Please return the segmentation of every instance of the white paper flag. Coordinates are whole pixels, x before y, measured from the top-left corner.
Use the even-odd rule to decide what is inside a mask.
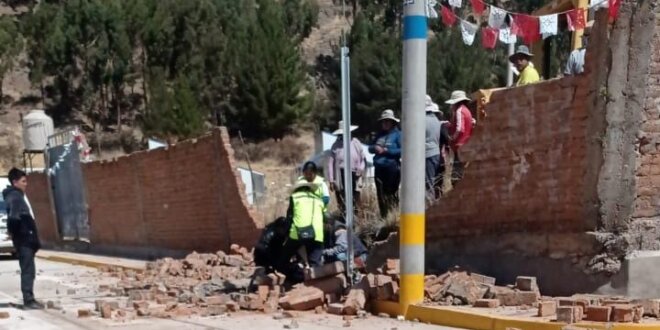
[[[507,14],[505,10],[492,6],[490,6],[490,11],[489,16],[488,23],[490,27],[498,29],[501,28],[505,21],[506,16]]]
[[[450,6],[457,8],[461,8],[462,4],[462,0],[449,0],[448,2]]]
[[[609,6],[609,1],[607,0],[590,0],[590,4],[589,7],[595,10],[602,8],[608,8]]]
[[[558,32],[558,14],[553,14],[551,15],[545,15],[539,17],[540,25],[540,34],[544,35],[544,37],[547,35],[556,35]]]
[[[472,45],[474,42],[475,37],[478,29],[477,25],[464,20],[461,20],[461,28],[462,36],[463,40],[466,45]]]
[[[437,5],[437,1],[435,0],[429,0],[427,3],[427,17],[433,19],[437,19],[439,16],[435,8]]]
[[[510,28],[506,27],[508,28],[503,28],[499,30],[499,41],[505,44],[515,44],[517,41],[517,36],[513,34],[512,35]]]

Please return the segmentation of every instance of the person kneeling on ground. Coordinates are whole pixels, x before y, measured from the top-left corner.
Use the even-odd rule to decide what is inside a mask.
[[[307,182],[298,182],[294,187],[292,195],[291,193],[287,217],[292,220],[288,238],[284,244],[282,253],[280,255],[279,266],[288,277],[293,279],[293,281],[301,280],[302,273],[296,269],[291,265],[291,259],[302,246],[306,250],[307,262],[309,266],[314,267],[321,265],[324,237],[324,228],[323,223],[325,206],[323,200],[314,193],[318,187],[315,184]]]
[[[291,225],[286,217],[281,217],[264,227],[260,238],[255,247],[254,256],[254,261],[257,266],[264,267],[267,273],[272,272],[276,266],[275,262],[282,252],[282,249]]]
[[[325,259],[325,262],[330,262],[339,261],[346,262],[348,259],[348,241],[349,243],[348,233],[345,224],[337,221],[334,226],[334,237],[335,241],[333,247],[323,251],[323,255]],[[367,254],[367,250],[365,246],[357,235],[354,235],[353,239],[354,255],[354,262],[357,269],[366,267]]]

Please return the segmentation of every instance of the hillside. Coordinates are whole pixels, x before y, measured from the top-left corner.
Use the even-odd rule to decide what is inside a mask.
[[[29,59],[25,50],[18,57],[15,66],[5,74],[3,83],[4,103],[0,111],[0,172],[4,172],[13,165],[18,165],[23,161],[20,156],[22,145],[20,117],[25,114],[32,108],[43,107],[39,86],[34,86],[30,81]],[[87,114],[74,110],[56,119],[56,126],[62,127],[67,125],[74,124],[81,126],[86,131],[94,149],[98,149],[99,144],[102,144],[102,153],[95,156],[103,158],[113,157],[144,146],[144,135],[140,126],[134,120],[124,120],[121,130],[115,125],[110,125],[102,128],[100,133],[101,139],[97,140],[93,124]],[[350,28],[346,20],[340,17],[342,6],[334,4],[332,0],[317,0],[318,8],[318,18],[309,35],[300,42],[301,57],[307,65],[313,68],[319,56],[332,56],[334,51],[337,46],[342,29]],[[0,5],[0,16],[23,17],[30,9],[22,4],[12,9],[4,0]],[[319,80],[314,85],[317,102],[323,102],[323,98],[327,96],[326,87]],[[131,92],[143,94],[142,84],[138,82],[131,85]],[[46,107],[53,106],[53,100],[46,99]]]

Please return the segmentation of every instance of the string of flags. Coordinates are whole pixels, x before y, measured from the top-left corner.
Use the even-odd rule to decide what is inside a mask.
[[[482,46],[488,49],[496,48],[498,39],[501,43],[508,44],[516,43],[519,37],[526,44],[530,45],[536,41],[558,34],[559,30],[559,15],[565,15],[569,31],[573,31],[586,28],[586,8],[578,8],[559,13],[539,16],[510,12],[487,3],[482,0],[465,0],[471,4],[473,14],[482,17],[488,8],[487,26],[483,27],[463,19],[454,12],[453,8],[462,8],[464,0],[448,0],[447,5],[443,4],[438,4],[437,0],[428,0],[427,17],[432,18],[440,18],[445,26],[452,27],[458,24],[460,28],[463,40],[466,45],[473,45],[477,33],[481,31]],[[608,12],[611,19],[616,19],[622,0],[590,0],[589,8],[608,8]],[[440,16],[435,9],[440,6]]]

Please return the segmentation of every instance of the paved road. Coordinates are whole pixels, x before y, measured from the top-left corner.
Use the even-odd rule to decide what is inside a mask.
[[[118,279],[112,278],[104,278],[91,268],[37,259],[38,276],[35,286],[35,293],[38,299],[43,302],[52,301],[62,306],[61,310],[52,309],[40,311],[23,311],[13,306],[21,303],[18,267],[18,261],[0,256],[0,311],[10,312],[10,319],[0,319],[0,329],[15,330],[58,330],[62,329],[81,330],[104,329],[138,329],[142,330],[171,329],[181,330],[188,329],[247,330],[284,329],[284,325],[291,324],[292,320],[275,320],[269,315],[254,313],[240,313],[229,316],[207,317],[194,317],[183,319],[148,319],[144,318],[124,323],[94,317],[81,319],[77,317],[77,310],[81,308],[94,309],[94,301],[105,296],[96,290],[99,284],[112,283]],[[350,328],[356,329],[411,330],[447,330],[451,328],[399,321],[371,316],[366,319],[353,320]],[[322,314],[305,313],[297,316],[298,329],[312,330],[345,329],[341,317]]]

